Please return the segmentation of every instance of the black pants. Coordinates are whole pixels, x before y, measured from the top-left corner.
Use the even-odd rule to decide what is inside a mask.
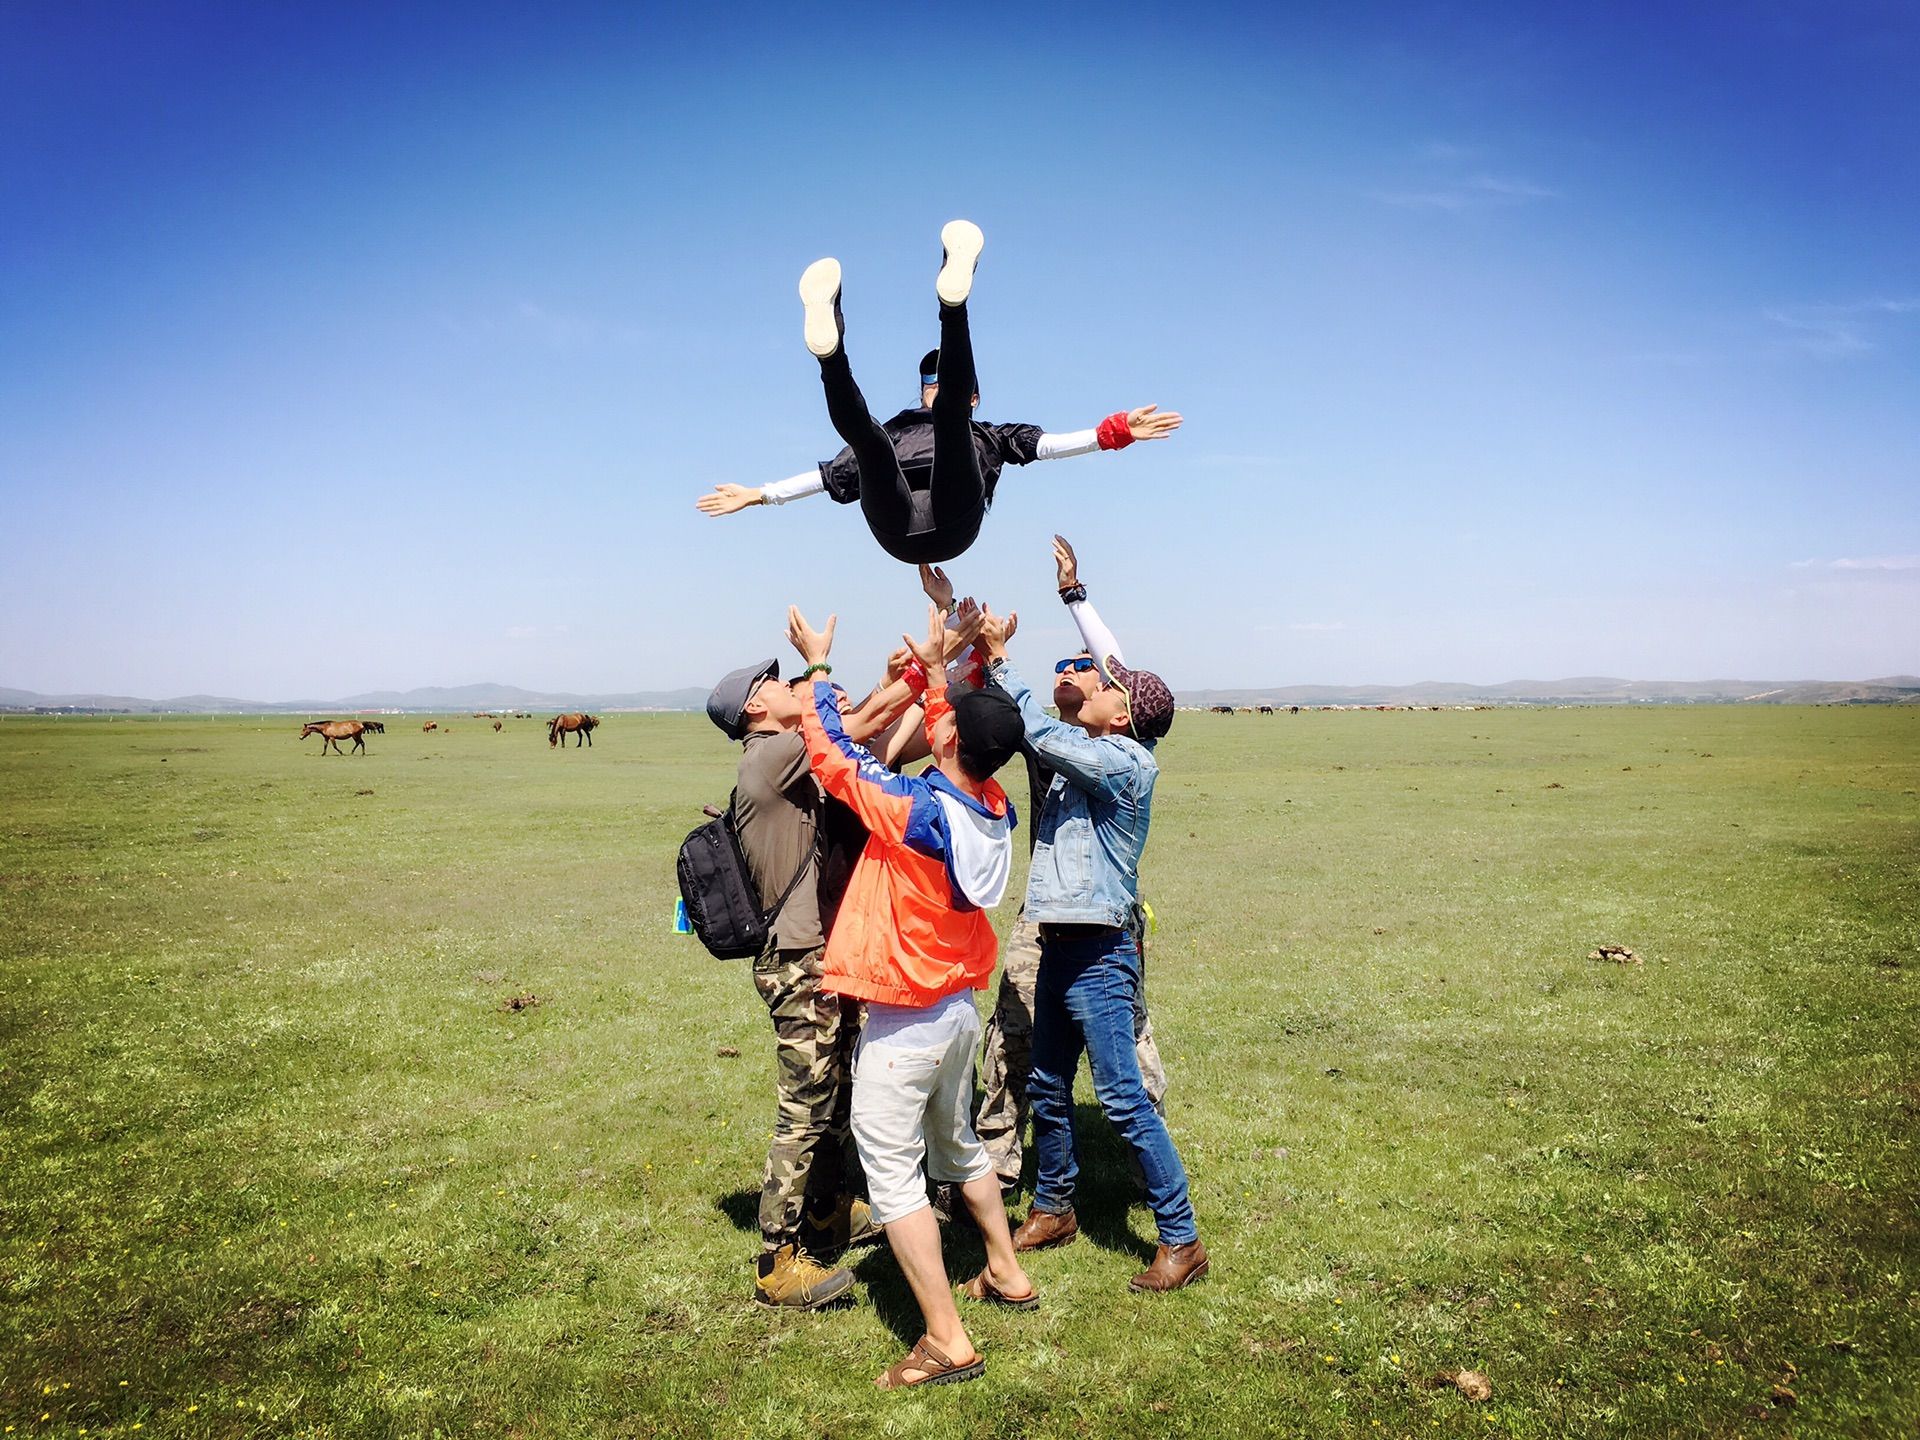
[[[971,424],[971,400],[978,389],[965,306],[941,306],[938,388],[932,407],[935,455],[925,488],[915,488],[906,477],[886,431],[872,417],[853,377],[843,346],[819,362],[831,423],[854,455],[860,478],[860,504],[872,534],[888,555],[910,564],[945,562],[963,553],[977,536],[987,506]]]

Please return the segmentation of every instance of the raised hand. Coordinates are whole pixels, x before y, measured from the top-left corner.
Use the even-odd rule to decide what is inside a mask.
[[[954,617],[954,623],[946,628],[945,641],[945,654],[949,658],[959,655],[979,637],[984,620],[983,610],[972,597],[968,597],[960,603]]]
[[[952,608],[954,596],[953,585],[941,567],[920,563],[919,574],[924,592],[931,601],[946,611]]]
[[[1150,440],[1166,438],[1182,424],[1183,417],[1178,412],[1159,412],[1157,405],[1147,405],[1128,412],[1127,421],[1129,432],[1134,440]]]
[[[916,640],[913,636],[903,634],[902,639],[915,658],[919,660],[930,676],[944,668],[946,627],[944,615],[938,604],[929,604],[929,631],[924,638]]]
[[[1053,538],[1053,554],[1056,562],[1057,588],[1063,592],[1078,584],[1076,556],[1069,542],[1057,533]]]
[[[830,652],[837,620],[837,615],[830,615],[823,631],[813,629],[796,606],[789,606],[787,636],[808,666],[825,663]]]
[[[1006,658],[1006,644],[1016,631],[1018,622],[1017,612],[1011,612],[1004,618],[995,616],[990,609],[983,608],[981,612],[982,622],[978,643],[990,660]]]
[[[885,683],[891,684],[901,679],[913,659],[912,653],[907,647],[903,646],[895,649],[888,657],[885,675]]]
[[[696,502],[697,509],[710,516],[722,516],[761,503],[761,496],[758,488],[729,483],[717,485],[711,493],[699,497]]]

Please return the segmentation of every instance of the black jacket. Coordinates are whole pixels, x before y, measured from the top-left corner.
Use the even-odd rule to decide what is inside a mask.
[[[974,420],[971,427],[987,504],[991,504],[1000,473],[1005,464],[1025,465],[1035,460],[1037,445],[1044,431],[1038,426],[1022,424],[988,425]],[[934,434],[931,409],[924,407],[907,408],[883,424],[910,488],[925,488],[932,469]],[[851,447],[843,449],[834,459],[818,466],[828,495],[840,503],[852,503],[860,497],[859,472]]]

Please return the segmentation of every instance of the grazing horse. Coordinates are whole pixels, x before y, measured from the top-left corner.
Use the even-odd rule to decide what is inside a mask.
[[[492,729],[497,733],[501,731],[504,723],[496,719],[493,723]]]
[[[351,739],[355,753],[366,752],[364,733],[370,729],[380,732],[383,728],[376,723],[371,725],[358,721],[335,721],[331,722],[307,723],[300,734],[301,741],[318,732],[323,738],[322,755],[331,748],[335,754],[344,754],[337,743],[343,739]]]
[[[423,733],[435,732],[438,728],[437,722],[431,721],[423,723],[422,730]]]
[[[564,737],[568,734],[576,735],[575,748],[579,748],[582,738],[590,748],[592,730],[601,723],[599,717],[587,714],[571,713],[554,717],[548,722],[550,747],[557,746],[564,748]]]
[[[1265,715],[1271,715],[1275,713],[1273,706],[1264,704],[1258,707],[1259,713]]]

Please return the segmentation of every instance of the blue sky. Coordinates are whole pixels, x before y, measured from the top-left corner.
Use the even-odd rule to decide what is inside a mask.
[[[1171,442],[1011,471],[959,583],[1026,619],[1015,653],[1037,666],[1067,643],[1046,541],[1061,529],[1130,655],[1182,686],[1544,677],[1862,677],[1920,669],[1920,13],[1905,4],[1482,5],[937,8],[101,5],[15,1],[0,22],[0,686],[271,698],[486,680],[593,692],[693,685],[776,650],[785,603],[842,615],[841,654],[860,671],[918,614],[915,580],[829,500],[708,520],[691,503],[710,483],[784,478],[837,449],[800,334],[797,274],[823,253],[846,265],[849,355],[877,412],[910,402],[916,357],[933,342],[939,225],[964,214],[988,234],[972,311],[986,417],[1068,430],[1150,400],[1188,416]]]

